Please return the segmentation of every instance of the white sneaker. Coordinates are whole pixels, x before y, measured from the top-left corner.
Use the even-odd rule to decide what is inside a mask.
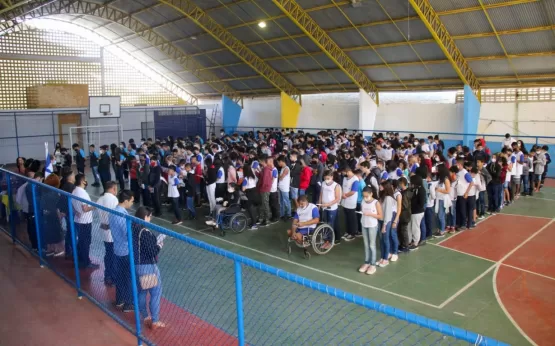
[[[363,264],[359,269],[358,271],[361,273],[365,273],[369,268],[371,266],[367,264]]]
[[[382,260],[378,265],[378,266],[384,268],[382,267],[386,267],[389,263],[390,262],[386,260]]]
[[[390,261],[392,262],[396,262],[398,259],[398,255],[394,254],[391,256],[391,257]]]
[[[212,220],[207,221],[206,222],[205,221],[206,225],[211,226],[216,226],[216,222]]]
[[[366,274],[371,275],[373,275],[376,271],[376,267],[374,266],[369,266],[368,271],[367,269]]]

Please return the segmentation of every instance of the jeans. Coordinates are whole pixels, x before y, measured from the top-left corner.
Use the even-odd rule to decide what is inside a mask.
[[[98,171],[103,188],[105,183],[111,180],[111,174],[109,168],[101,170]]]
[[[115,173],[116,179],[119,183],[120,191],[125,189],[125,182],[123,174],[123,169],[121,166],[117,166],[116,164],[116,168]]]
[[[259,216],[261,220],[269,220],[271,215],[270,216],[269,200],[270,192],[262,192],[260,193],[261,197],[261,202]]]
[[[175,217],[177,221],[181,221],[182,215],[181,216],[181,211],[179,208],[179,197],[172,197],[171,199],[172,207]]]
[[[72,257],[73,253],[73,247],[71,234],[71,230],[70,228],[71,226],[68,212],[66,212],[65,221],[66,219],[66,223],[65,244],[65,254],[67,258]],[[75,230],[76,232],[76,227]]]
[[[154,216],[158,216],[161,215],[161,210],[160,193],[161,195],[160,187],[160,183],[158,186],[153,188],[153,192],[151,194],[151,199],[154,210]]]
[[[144,275],[151,274],[156,274],[158,281],[158,285],[144,291],[139,284],[139,310],[142,320],[149,316],[147,309],[147,294],[150,294],[149,306],[150,314],[152,318],[152,322],[156,322],[159,321],[160,307],[160,303],[162,295],[162,284],[159,270],[156,264],[147,264],[143,265],[136,265],[136,269],[137,277]]]
[[[194,196],[187,196],[186,199],[187,206],[187,210],[189,211],[191,217],[196,217],[196,211],[194,203]]]
[[[467,228],[469,228],[474,225],[475,225],[474,218],[474,211],[476,208],[476,196],[469,196],[466,200],[467,221]]]
[[[336,224],[337,222],[338,209],[332,210],[330,210],[324,209],[323,214],[325,215],[323,215],[325,219],[324,221],[330,225],[333,229],[334,230],[335,238],[336,241],[340,241],[341,236],[338,228]]]
[[[356,214],[357,218],[357,225],[358,227],[357,232],[358,234],[362,234],[362,225],[361,221],[362,217],[362,214],[358,213]],[[358,203],[357,201],[356,211],[359,212],[361,211],[361,203]]]
[[[141,197],[141,189],[136,178],[132,178],[130,182],[130,188],[133,193],[134,197],[134,202],[136,203],[140,203]]]
[[[375,266],[376,264],[376,259],[377,255],[376,250],[376,240],[378,229],[377,225],[376,227],[362,227],[362,231],[364,243],[365,257],[365,264],[369,264]]]
[[[452,204],[449,211],[448,220],[448,226],[452,227],[456,227],[457,223],[457,209],[456,204],[457,206],[457,200],[452,200]]]
[[[291,215],[291,202],[289,198],[289,192],[284,192],[280,190],[278,190],[280,202],[280,216],[283,217],[290,217]]]
[[[420,242],[421,236],[421,230],[420,228],[424,215],[423,211],[422,213],[414,214],[411,215],[411,220],[409,224],[409,243],[411,243],[412,242],[415,246],[416,245]]]
[[[280,216],[280,209],[279,194],[276,190],[276,192],[270,192],[269,200],[269,204],[271,212],[271,220],[278,220]]]
[[[457,223],[457,227],[465,227],[467,223],[467,199],[469,198],[464,198],[464,196],[458,196],[457,199],[456,208],[457,214],[456,219]]]
[[[87,224],[83,224],[75,223],[75,227],[78,231],[77,254],[78,258],[79,266],[86,267],[91,264],[90,258],[89,260],[90,247],[92,239],[92,223]]]
[[[503,201],[503,184],[499,183],[500,184],[496,184],[490,183],[491,196],[490,209],[491,212],[499,211]]]
[[[524,194],[528,194],[529,192],[529,175],[524,174],[522,177],[522,183]]]
[[[409,243],[410,243],[409,239],[409,231],[408,227],[410,222],[411,221],[407,222],[400,219],[399,224],[397,229],[398,231],[399,247],[402,248],[407,248]]]
[[[441,233],[445,232],[446,222],[445,217],[446,219],[446,213],[443,200],[438,200],[438,208],[437,219],[437,223],[439,230],[440,234]]]
[[[114,246],[113,242],[104,242],[105,251],[104,260],[104,279],[105,281],[109,280],[113,282],[115,281],[115,276],[116,272],[115,267],[115,263]]]
[[[100,178],[98,170],[98,166],[93,166],[95,167],[91,167],[93,174],[94,179],[94,183],[97,184],[100,182]]]
[[[345,217],[346,221],[346,233],[353,236],[357,233],[358,229],[356,211],[356,209],[354,209],[344,208]]]
[[[130,268],[129,255],[123,256],[117,256],[116,254],[115,259],[116,269],[116,273],[114,283],[116,287],[116,304],[132,304],[132,294],[131,277]]]
[[[385,226],[385,233],[380,232],[381,236],[381,258],[384,260],[388,260],[389,254],[398,254],[398,249],[399,243],[397,233],[397,228],[393,226],[393,222],[397,214],[394,211],[392,218]]]
[[[213,213],[214,209],[216,205],[216,197],[215,195],[216,185],[217,184],[213,183],[206,186],[206,191],[209,202],[210,209],[210,213]]]
[[[529,189],[528,193],[532,196],[534,191],[535,186],[534,186],[536,181],[535,178],[536,177],[534,173],[532,172],[530,172],[529,175]]]
[[[476,200],[477,204],[476,209],[477,207],[477,212],[478,216],[482,216],[485,215],[486,208],[485,203],[485,191],[480,191],[477,196]]]
[[[425,233],[425,238],[420,238],[423,240],[430,238],[433,234],[433,220],[435,216],[434,213],[434,207],[426,207],[425,211],[424,220]]]

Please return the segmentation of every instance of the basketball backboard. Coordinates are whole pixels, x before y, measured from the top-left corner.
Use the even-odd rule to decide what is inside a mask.
[[[121,96],[89,96],[89,119],[110,118],[120,118],[121,104]]]

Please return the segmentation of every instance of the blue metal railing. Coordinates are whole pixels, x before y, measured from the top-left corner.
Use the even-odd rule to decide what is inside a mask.
[[[243,286],[249,284],[242,267],[251,268],[257,276],[268,274],[278,280],[279,290],[287,285],[296,284],[291,289],[296,292],[303,287],[314,293],[308,295],[319,295],[324,298],[324,306],[318,305],[323,303],[315,298],[314,305],[315,311],[347,303],[358,308],[363,308],[366,314],[375,313],[371,322],[375,324],[381,319],[393,318],[396,327],[402,321],[408,322],[405,330],[387,326],[378,335],[385,333],[394,339],[398,333],[399,345],[409,338],[422,338],[418,344],[429,343],[424,340],[434,334],[434,344],[444,344],[445,338],[452,340],[449,344],[463,342],[478,345],[506,345],[501,342],[448,324],[437,321],[365,298],[344,291],[262,263],[150,223],[132,216],[102,206],[96,203],[82,199],[39,182],[26,178],[3,169],[0,170],[5,175],[8,189],[14,179],[20,179],[32,184],[33,198],[33,209],[36,216],[35,221],[36,230],[39,241],[46,231],[39,220],[43,206],[39,207],[40,194],[47,192],[54,193],[61,197],[67,198],[70,220],[74,218],[73,201],[78,201],[123,219],[126,223],[128,246],[132,282],[137,282],[135,271],[132,224],[137,224],[165,235],[181,244],[188,244],[193,249],[202,249],[216,258],[224,258],[233,261],[235,295],[236,321],[236,333],[232,336],[238,339],[239,345],[251,344],[252,336],[245,332],[249,325],[244,323],[245,306],[249,306],[248,313],[252,313],[252,302],[255,298],[250,296],[245,300]],[[139,312],[139,294],[137,285],[132,285],[133,302],[135,309],[134,327],[100,303],[94,295],[83,290],[80,279],[84,269],[79,268],[77,256],[76,232],[74,222],[69,222],[68,229],[72,236],[73,254],[74,259],[73,264],[76,278],[75,283],[64,277],[65,280],[76,288],[78,297],[85,295],[123,326],[136,335],[139,346],[143,341],[150,345],[154,343],[143,333]],[[46,260],[39,247],[38,257],[41,265],[47,265],[56,272],[57,268]],[[28,247],[16,237],[16,224],[10,223],[11,232],[9,232],[14,241]],[[195,306],[181,306],[186,311],[195,315]],[[13,195],[14,191],[9,191],[10,206],[14,206]],[[13,220],[17,211],[10,207],[10,220]],[[285,319],[291,318],[285,310],[280,316]],[[186,262],[194,259],[180,253],[185,258],[181,259]],[[263,285],[256,290],[269,288]],[[165,275],[179,275],[172,272]],[[263,299],[275,299],[270,296]],[[284,323],[283,319],[275,323]],[[288,333],[286,329],[281,333]]]

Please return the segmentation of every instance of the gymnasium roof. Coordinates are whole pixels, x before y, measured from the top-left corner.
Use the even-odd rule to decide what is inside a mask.
[[[363,73],[356,79],[368,81],[379,90],[435,90],[460,89],[464,84],[456,66],[466,66],[481,88],[498,87],[531,87],[555,85],[555,0],[410,0],[416,3],[429,3],[447,32],[437,40],[408,0],[295,0],[303,13],[312,19],[304,24],[319,26],[308,31],[303,30],[298,12],[288,15],[277,5],[291,2],[286,0],[142,0],[0,0],[0,33],[4,24],[21,22],[28,18],[45,17],[66,21],[92,29],[177,82],[186,90],[199,97],[229,93],[249,95],[275,94],[281,90],[305,93],[336,91],[357,91],[361,85],[353,81],[353,70],[344,70],[345,64],[354,63],[354,69]],[[334,59],[322,51],[335,52],[328,46],[317,45],[320,28],[348,59]],[[460,54],[452,63],[446,55],[457,56],[445,42],[451,39]],[[265,28],[258,27],[261,20],[267,24]],[[447,47],[448,55],[441,47]],[[218,27],[206,24],[217,23]]]

